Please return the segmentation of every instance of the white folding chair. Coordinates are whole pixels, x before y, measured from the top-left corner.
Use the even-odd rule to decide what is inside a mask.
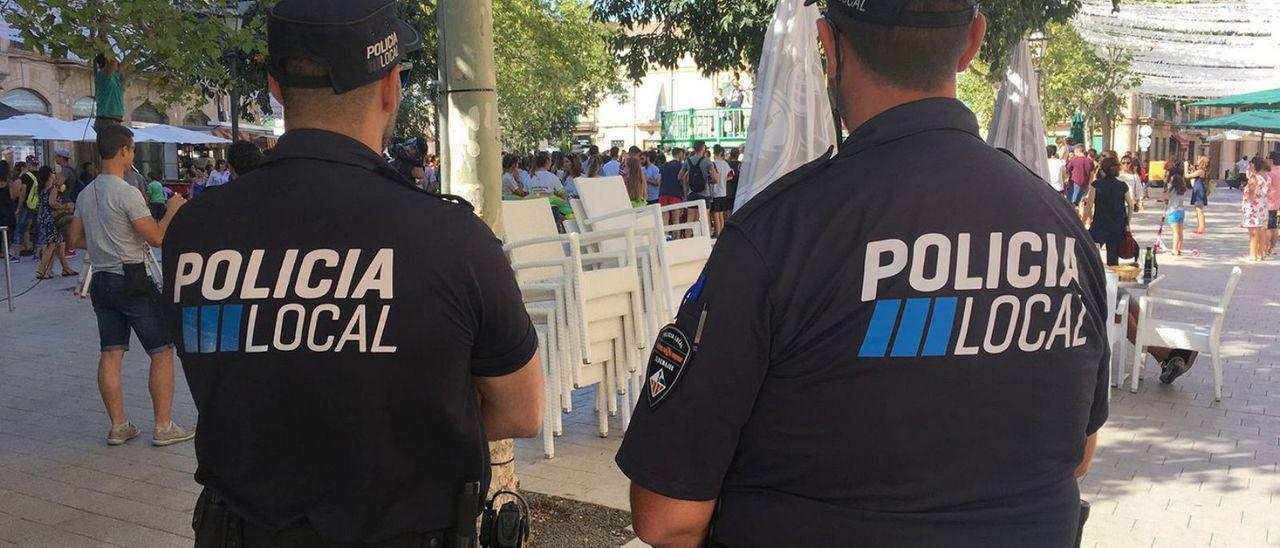
[[[632,206],[623,181],[618,177],[580,179],[578,183],[580,198],[574,206],[579,226],[586,232],[633,227],[642,235],[638,254],[644,263],[647,288],[646,304],[650,314],[650,330],[669,321],[674,315],[678,303],[676,296],[681,295],[698,279],[713,247],[704,201],[688,202],[663,207],[652,205],[637,208]],[[662,213],[690,208],[700,213],[698,221],[664,226]],[[693,236],[686,238],[674,238],[674,236],[688,230]]]
[[[571,407],[571,389],[597,386],[597,409],[602,413],[617,410],[616,400],[605,392],[614,389],[625,399],[622,410],[624,427],[629,424],[631,408],[637,391],[635,352],[616,352],[617,344],[638,345],[645,337],[639,275],[636,267],[634,231],[630,229],[594,232],[590,234],[558,234],[551,214],[549,202],[545,199],[503,202],[505,248],[510,258],[527,305],[551,306],[568,321],[556,321],[562,330],[561,341],[568,335],[567,351],[560,354],[570,356],[568,374],[558,374],[564,388],[558,396],[564,408]],[[613,240],[621,241],[621,250],[616,252],[594,251]],[[607,437],[608,427],[607,416],[600,416],[600,434]]]
[[[561,391],[559,363],[560,359],[558,355],[561,347],[558,343],[558,326],[555,307],[529,307],[529,313],[537,331],[539,346],[539,356],[543,365],[545,400],[542,435],[545,458],[554,458],[554,437],[562,434],[562,415],[558,410]]]
[[[1108,365],[1108,398],[1110,398],[1111,387],[1119,387],[1123,381],[1123,376],[1126,360],[1124,354],[1128,345],[1127,335],[1129,319],[1129,295],[1120,293],[1118,273],[1108,270],[1106,276],[1107,307],[1106,328],[1111,356]]]
[[[1242,269],[1234,267],[1221,296],[1212,296],[1180,291],[1175,291],[1153,286],[1149,288],[1147,295],[1139,298],[1139,312],[1133,369],[1131,373],[1131,392],[1137,392],[1142,369],[1147,358],[1146,347],[1161,347],[1209,353],[1213,368],[1215,401],[1220,401],[1222,393],[1222,369],[1220,352],[1222,328],[1232,296],[1242,276]],[[1158,308],[1169,307],[1180,310],[1184,316],[1188,313],[1197,314],[1206,320],[1201,323],[1192,323],[1154,317]]]

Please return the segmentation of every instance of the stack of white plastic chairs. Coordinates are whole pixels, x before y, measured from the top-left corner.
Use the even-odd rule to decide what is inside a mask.
[[[548,406],[543,430],[544,454],[549,458],[555,455],[553,437],[563,432],[562,411],[572,411],[572,391],[594,386],[599,435],[608,436],[608,416],[620,412],[625,430],[638,395],[639,353],[648,344],[634,230],[629,228],[591,232],[559,234],[548,199],[503,202],[503,240],[526,305],[546,347],[543,354]]]
[[[652,205],[636,208],[632,205],[621,177],[577,179],[579,199],[572,201],[577,226],[584,233],[631,228],[638,234],[638,252],[644,285],[646,317],[651,332],[672,320],[679,304],[678,299],[700,276],[713,247],[705,202],[700,200],[664,206]],[[697,213],[697,221],[664,225],[663,214],[672,211],[689,211]]]

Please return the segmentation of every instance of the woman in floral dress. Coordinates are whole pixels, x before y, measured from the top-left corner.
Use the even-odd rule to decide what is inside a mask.
[[[56,223],[57,214],[67,209],[67,205],[62,204],[59,198],[59,190],[63,182],[61,175],[56,173],[48,166],[42,166],[36,174],[40,185],[38,192],[39,206],[37,212],[37,243],[42,252],[37,274],[38,279],[53,279],[52,262],[56,255],[60,262],[63,276],[72,276],[77,274],[70,266],[65,256],[65,245],[63,236]]]
[[[1264,260],[1267,248],[1268,212],[1266,199],[1272,180],[1271,169],[1267,162],[1260,157],[1256,156],[1251,159],[1248,177],[1248,184],[1244,193],[1243,205],[1244,219],[1242,226],[1249,231],[1249,259],[1257,261]]]

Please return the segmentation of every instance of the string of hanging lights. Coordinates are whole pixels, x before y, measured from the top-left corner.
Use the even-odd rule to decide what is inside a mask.
[[[1117,12],[1111,0],[1084,0],[1081,11],[1072,22],[1087,40],[1101,48],[1118,48],[1133,54],[1132,71],[1143,79],[1136,91],[1151,95],[1185,98],[1207,98],[1280,87],[1280,14],[1280,3],[1275,0],[1211,0],[1152,2],[1122,2]]]

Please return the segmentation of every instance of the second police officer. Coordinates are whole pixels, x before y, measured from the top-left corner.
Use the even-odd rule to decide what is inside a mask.
[[[956,73],[965,69],[982,45],[986,22],[974,0],[829,0],[819,31],[831,83],[849,136],[840,149],[778,180],[733,215],[698,281],[686,296],[674,323],[661,331],[647,369],[646,389],[616,460],[632,483],[633,521],[639,537],[656,546],[692,546],[1069,547],[1075,541],[1080,512],[1077,477],[1085,472],[1108,409],[1103,270],[1097,252],[1068,202],[1016,161],[983,142],[973,113],[955,99]]]
[[[261,168],[190,204],[172,224],[164,247],[165,297],[172,306],[171,323],[199,417],[196,479],[205,488],[195,510],[197,546],[444,546],[473,517],[490,478],[486,440],[537,435],[543,391],[535,334],[499,241],[467,205],[421,192],[387,163],[381,154],[393,129],[401,97],[402,59],[420,44],[417,33],[397,18],[391,0],[284,0],[271,9],[268,22],[270,89],[283,105],[288,129]]]

